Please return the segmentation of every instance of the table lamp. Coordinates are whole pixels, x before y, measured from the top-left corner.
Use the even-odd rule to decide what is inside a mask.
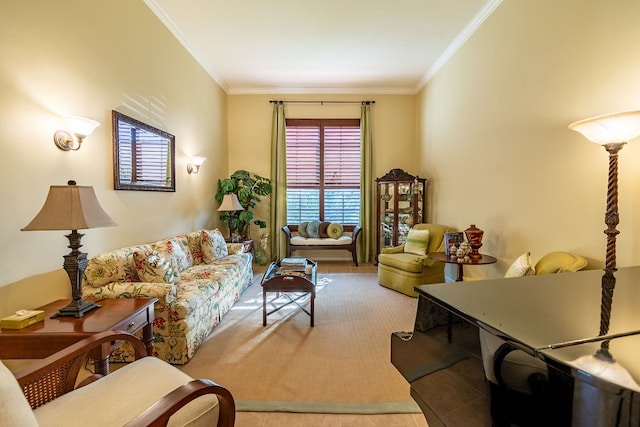
[[[64,256],[64,262],[63,267],[70,279],[72,295],[72,301],[52,316],[82,317],[85,313],[100,306],[94,303],[82,299],[81,287],[84,271],[87,265],[87,254],[79,251],[82,234],[78,233],[77,230],[117,225],[101,207],[96,197],[93,187],[87,186],[77,186],[75,181],[69,181],[67,186],[51,186],[44,205],[36,216],[22,231],[46,230],[71,230],[71,234],[65,235],[69,240],[70,253]]]
[[[229,232],[230,232],[229,242],[231,242],[233,237],[233,220],[231,212],[236,211],[240,211],[244,210],[238,199],[237,195],[234,193],[224,195],[223,199],[218,211],[223,212],[227,212]]]

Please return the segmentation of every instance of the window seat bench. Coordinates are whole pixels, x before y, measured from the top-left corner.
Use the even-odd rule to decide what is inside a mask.
[[[282,231],[285,233],[287,246],[286,251],[288,257],[290,257],[294,251],[301,250],[346,250],[351,252],[353,261],[358,267],[357,252],[357,239],[362,227],[358,225],[347,225],[343,226],[344,234],[338,238],[307,238],[298,234],[298,225],[287,225],[282,227]]]

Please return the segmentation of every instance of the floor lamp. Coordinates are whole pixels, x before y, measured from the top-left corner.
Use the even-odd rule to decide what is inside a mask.
[[[608,333],[612,302],[616,279],[614,275],[616,268],[616,238],[619,232],[616,228],[619,222],[618,203],[618,152],[622,149],[624,144],[640,135],[640,110],[599,116],[575,122],[569,125],[569,129],[577,131],[593,142],[602,145],[609,154],[609,165],[605,220],[606,228],[604,232],[607,237],[605,265],[601,289],[602,294],[600,336],[604,336]],[[614,361],[609,352],[609,340],[601,342],[601,347],[594,358],[614,363]]]
[[[22,231],[50,230],[71,230],[71,234],[66,235],[69,241],[70,254],[64,256],[64,262],[63,266],[71,282],[72,300],[68,305],[60,309],[53,317],[63,316],[76,317],[81,317],[87,312],[100,306],[93,302],[82,299],[82,279],[88,262],[86,253],[79,251],[82,234],[78,233],[77,230],[117,225],[101,207],[96,197],[93,187],[87,186],[77,186],[75,181],[69,181],[67,186],[51,186],[44,205],[36,216]]]

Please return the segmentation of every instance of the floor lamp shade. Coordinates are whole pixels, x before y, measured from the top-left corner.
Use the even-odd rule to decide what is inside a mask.
[[[78,233],[77,230],[117,225],[102,208],[98,201],[93,188],[89,186],[77,186],[75,181],[69,181],[67,186],[51,186],[44,204],[37,216],[21,231],[68,230],[72,233],[65,236],[69,239],[69,248],[73,250],[66,256],[63,266],[69,277],[71,283],[72,301],[69,305],[61,309],[54,317],[65,316],[82,317],[84,313],[99,306],[92,302],[84,301],[81,296],[81,288],[82,280],[87,263],[87,254],[79,251],[82,234]]]

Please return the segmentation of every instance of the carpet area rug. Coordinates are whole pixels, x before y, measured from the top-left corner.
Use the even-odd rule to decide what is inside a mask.
[[[228,388],[235,397],[238,411],[375,414],[380,413],[419,413],[420,409],[409,395],[409,384],[390,362],[390,336],[393,331],[413,331],[417,300],[378,285],[376,274],[355,274],[342,273],[319,275],[315,305],[315,327],[309,327],[309,316],[293,304],[270,315],[266,327],[262,327],[262,289],[258,282],[248,288],[188,364],[179,367],[194,378],[208,378]],[[269,299],[275,298],[277,294],[268,294]]]

